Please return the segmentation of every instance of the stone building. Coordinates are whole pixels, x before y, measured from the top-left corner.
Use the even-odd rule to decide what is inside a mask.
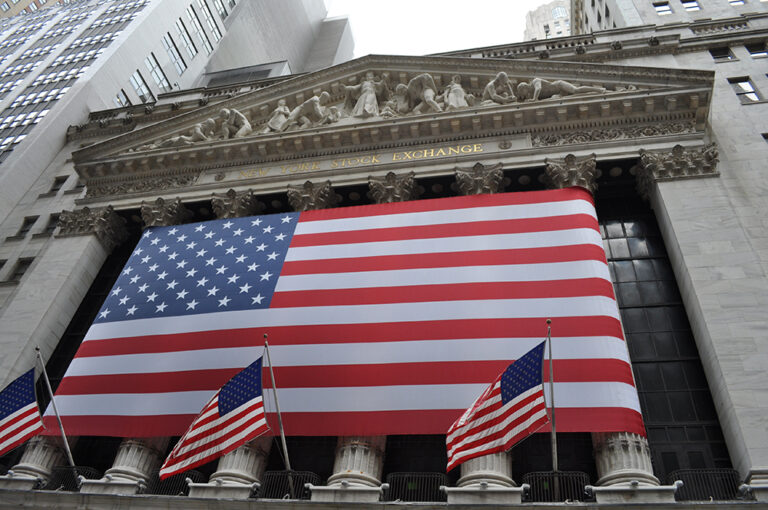
[[[539,7],[526,13],[526,22],[524,34],[524,41],[565,37],[571,35],[570,2],[563,0],[555,0]]]
[[[578,35],[421,57],[369,56],[299,75],[230,81],[166,93],[149,108],[94,109],[86,122],[66,128],[66,144],[21,197],[2,227],[50,210],[46,193],[57,176],[76,173],[85,187],[79,194],[52,193],[64,221],[32,240],[29,229],[0,245],[6,266],[0,276],[17,274],[1,311],[5,377],[9,380],[31,364],[34,346],[39,344],[54,382],[59,380],[145,226],[383,201],[378,185],[387,178],[390,200],[412,200],[476,193],[516,192],[578,186],[593,193],[648,435],[571,433],[559,436],[560,470],[584,472],[576,499],[587,484],[596,503],[694,508],[697,500],[724,499],[720,507],[763,506],[768,498],[768,386],[765,306],[768,301],[768,207],[763,172],[768,149],[765,64],[768,18],[764,3],[752,2],[751,12],[719,19],[685,19],[665,25],[624,26]],[[536,494],[536,473],[550,470],[548,436],[533,435],[508,454],[489,456],[467,464],[447,477],[420,477],[412,472],[441,473],[444,468],[444,436],[288,437],[293,469],[315,473],[308,496],[334,509],[349,501],[366,508],[376,506],[406,471],[408,484],[427,479],[450,486],[427,497],[464,509],[477,503],[534,505],[537,501],[561,501],[552,485]],[[54,439],[37,439],[5,460],[13,472],[2,479],[0,506],[112,507],[117,504],[146,508],[260,505],[278,508],[292,503],[248,500],[254,482],[283,469],[277,449],[259,440],[196,472],[187,497],[158,496],[152,477],[169,446],[168,438],[79,438],[72,441],[77,462],[90,467],[78,493],[38,490],[54,477],[64,458]],[[369,80],[368,72],[394,90],[426,72],[434,84],[435,107],[422,95],[421,108],[376,100],[378,112],[365,119],[344,106],[347,87]],[[247,122],[222,131],[222,108],[242,114]],[[438,150],[458,144],[474,148],[458,155]],[[195,129],[211,119],[220,135]],[[7,245],[20,242],[40,244],[24,252]],[[317,107],[307,114],[300,107],[308,101]],[[490,84],[503,87],[484,98]],[[449,85],[456,95],[442,95]]]

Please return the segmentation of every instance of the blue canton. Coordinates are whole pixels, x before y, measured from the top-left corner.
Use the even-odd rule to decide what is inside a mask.
[[[528,390],[534,387],[542,384],[542,374],[543,354],[545,343],[544,341],[509,366],[502,375],[500,387],[502,402],[506,404]]]
[[[220,220],[166,227],[153,227],[146,230],[100,310],[94,323],[158,317],[179,316],[225,311],[268,308],[299,216],[299,212]]]
[[[12,382],[4,389],[0,393],[0,420],[4,419],[22,408],[36,401],[34,386],[34,369],[31,369]]]
[[[238,373],[222,387],[219,394],[218,401],[219,415],[222,416],[239,407],[245,403],[262,395],[262,358],[259,359]]]

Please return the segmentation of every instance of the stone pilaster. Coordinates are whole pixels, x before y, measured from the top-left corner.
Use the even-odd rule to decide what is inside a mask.
[[[156,201],[149,203],[142,202],[141,209],[141,215],[146,227],[159,226],[165,226],[183,224],[191,218],[192,214],[182,203],[180,197],[174,200],[168,201],[160,197]]]
[[[420,190],[415,179],[415,173],[411,172],[398,176],[393,172],[389,172],[383,177],[379,177],[369,176],[369,191],[368,195],[375,203],[379,204],[408,201],[417,198]]]
[[[60,438],[38,435],[29,440],[19,462],[4,476],[0,476],[0,488],[6,489],[29,490],[45,485],[50,478],[53,468],[66,463],[64,450]]]
[[[334,191],[330,181],[319,183],[314,183],[310,181],[306,181],[302,186],[289,186],[287,191],[289,203],[296,212],[329,208],[333,207],[339,202],[340,198]]]
[[[254,487],[261,479],[267,464],[273,438],[262,436],[236,449],[220,458],[216,472],[212,474],[208,483],[190,483],[190,497],[196,497],[218,499],[222,498],[241,499],[248,499]]]
[[[229,189],[225,194],[220,194],[214,193],[212,197],[212,208],[217,217],[221,219],[243,217],[258,214],[265,209],[265,205],[257,199],[252,190],[238,192],[233,189]]]
[[[597,485],[607,485],[628,484],[635,481],[645,485],[658,485],[659,481],[653,474],[649,446],[646,438],[637,434],[624,432],[616,433],[592,433],[598,478]]]
[[[600,175],[600,171],[596,167],[596,154],[578,158],[572,154],[568,154],[563,160],[555,160],[545,159],[545,171],[548,183],[551,188],[558,189],[577,186],[581,187],[594,194],[597,189],[597,179]]]
[[[95,235],[108,253],[127,238],[126,220],[115,213],[111,205],[103,208],[91,209],[87,207],[72,211],[63,210],[59,217],[59,231],[56,237],[65,237],[89,235]]]
[[[494,165],[486,166],[479,162],[470,168],[455,168],[456,183],[462,195],[492,194],[500,192],[503,181],[502,163],[498,163]]]
[[[100,480],[85,480],[79,492],[90,493],[113,494],[136,494],[142,492],[151,476],[159,470],[168,441],[168,437],[156,437],[154,438],[125,438],[121,443],[114,461],[112,467],[106,471],[104,477]]]
[[[650,152],[643,149],[640,150],[640,163],[635,167],[636,173],[636,184],[638,192],[643,198],[648,199],[656,182],[661,181],[705,177],[715,177],[720,175],[717,169],[719,152],[715,143],[703,147],[687,149],[678,144],[668,151],[658,152]]]

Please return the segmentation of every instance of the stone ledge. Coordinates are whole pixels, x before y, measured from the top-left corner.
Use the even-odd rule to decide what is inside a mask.
[[[115,480],[108,477],[107,478],[98,480],[81,479],[80,493],[91,494],[126,495],[133,495],[140,494],[147,485],[142,481]]]
[[[317,486],[310,484],[305,484],[311,493],[311,502],[339,503],[374,503],[378,502],[384,490],[388,488],[388,484],[383,484],[378,487],[372,487],[357,485],[353,485],[342,482],[341,484],[330,486]]]
[[[597,504],[628,504],[633,503],[653,504],[676,503],[675,498],[675,494],[678,488],[682,486],[683,482],[678,480],[672,485],[653,486],[641,485],[636,482],[626,485],[602,486],[586,486],[585,490],[595,496]]]
[[[528,484],[524,484],[520,487],[506,487],[492,486],[481,484],[463,487],[449,487],[441,486],[441,490],[446,493],[448,505],[475,505],[479,504],[488,505],[504,505],[521,504],[523,495],[529,488]]]
[[[0,489],[18,490],[25,491],[30,491],[43,484],[43,480],[38,477],[33,478],[26,476],[14,476],[13,471],[9,471],[7,475],[0,476]]]
[[[188,477],[186,481],[190,489],[189,497],[193,498],[214,499],[248,499],[251,495],[260,485],[258,482],[251,484],[217,483],[194,483]]]

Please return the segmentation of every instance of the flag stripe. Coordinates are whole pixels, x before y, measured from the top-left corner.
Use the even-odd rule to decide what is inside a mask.
[[[43,425],[37,404],[34,386],[34,369],[29,369],[0,391],[0,456],[14,449],[43,430]]]

